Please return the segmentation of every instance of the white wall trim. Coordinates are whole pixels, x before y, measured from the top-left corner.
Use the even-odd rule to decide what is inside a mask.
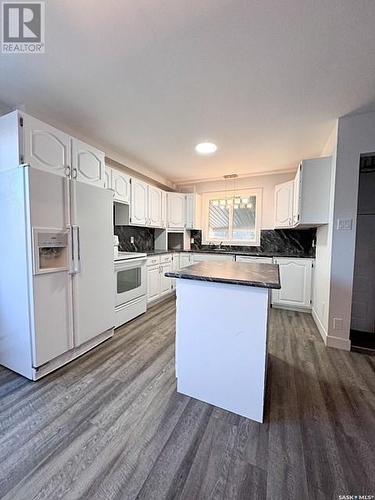
[[[325,345],[327,345],[327,340],[328,334],[321,321],[317,314],[317,313],[313,307],[311,311],[313,319],[322,338]]]
[[[344,339],[340,337],[337,337],[329,335],[328,334],[316,312],[313,307],[312,311],[312,316],[325,345],[328,347],[339,349],[347,351],[350,351],[351,347],[351,343],[350,339]]]
[[[304,313],[311,314],[311,307],[305,307],[301,306],[301,307],[293,305],[294,306],[291,306],[283,304],[282,305],[276,304],[272,304],[272,308],[275,309],[279,309],[292,311]]]
[[[350,351],[351,347],[351,343],[350,339],[345,339],[338,337],[328,335],[327,338],[327,344],[326,342],[327,347],[330,347],[339,349],[347,351]]]
[[[237,179],[244,179],[254,177],[260,177],[265,176],[282,174],[291,173],[295,173],[297,170],[297,166],[294,167],[276,170],[272,170],[260,172],[254,172],[250,173],[238,174]],[[223,181],[225,177],[221,176],[216,177],[203,178],[193,179],[184,179],[180,180],[176,179],[172,181],[178,189],[179,186],[216,181]]]

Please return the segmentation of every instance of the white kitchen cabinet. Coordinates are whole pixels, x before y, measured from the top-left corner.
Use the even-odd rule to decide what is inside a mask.
[[[147,302],[151,302],[159,298],[160,294],[160,264],[155,265],[147,267]]]
[[[131,192],[130,215],[130,225],[143,226],[147,224],[148,210],[148,185],[142,181],[135,178],[131,178]]]
[[[112,190],[112,169],[106,165],[105,168],[105,181],[104,185],[105,189]]]
[[[148,216],[147,225],[154,227],[161,228],[163,225],[163,206],[162,208],[163,201],[162,190],[154,186],[148,185]]]
[[[149,303],[159,299],[172,292],[174,288],[171,278],[165,276],[165,273],[173,270],[173,258],[172,254],[164,254],[160,256],[157,255],[148,257],[147,262],[147,302]]]
[[[72,177],[75,178],[79,181],[99,187],[105,187],[105,154],[97,149],[77,139],[73,138],[71,140],[72,162]]]
[[[311,309],[312,285],[312,279],[313,259],[299,258],[275,258],[274,263],[279,265],[280,275],[281,289],[272,291],[272,302],[273,306],[284,307],[294,309]]]
[[[210,253],[194,253],[193,256],[193,262],[195,263],[208,261],[215,262],[224,262],[222,261],[232,262],[236,259],[234,255],[230,255]]]
[[[175,273],[176,272],[180,269],[180,255],[179,253],[176,253],[172,254],[172,269]],[[175,278],[171,278],[172,286],[173,291],[176,287],[176,280]]]
[[[29,163],[32,167],[63,176],[67,176],[82,182],[105,188],[105,157],[104,153],[96,148],[81,141],[47,124],[24,113],[19,113],[19,122],[20,134],[23,139],[19,141],[23,145],[20,157],[20,163]]]
[[[275,228],[287,228],[293,226],[293,206],[294,200],[293,196],[294,188],[294,182],[293,180],[275,186],[275,195],[274,199],[275,207],[275,212],[274,216]]]
[[[185,198],[185,194],[179,193],[167,192],[167,228],[184,228],[186,223],[185,216],[185,205],[186,201]]]
[[[193,264],[193,254],[191,253],[180,253],[179,264],[179,268],[181,269],[190,265]]]
[[[162,221],[161,227],[164,228],[167,226],[167,193],[164,191],[162,191]]]
[[[264,263],[271,264],[273,263],[273,259],[272,257],[268,257],[248,256],[242,256],[236,255],[236,262],[245,262],[252,263],[250,262],[257,263]]]
[[[300,217],[301,203],[301,174],[302,162],[298,167],[296,175],[293,182],[293,226],[296,226],[298,224]]]
[[[201,196],[196,193],[190,193],[185,195],[185,200],[186,216],[185,214],[186,229],[201,229]]]
[[[323,157],[314,159],[303,160],[299,166],[294,181],[294,211],[293,209],[294,226],[299,227],[312,227],[329,223],[329,214],[331,186],[332,157]]]
[[[167,263],[161,264],[160,287],[160,295],[161,297],[170,293],[173,289],[172,283],[170,277],[166,277],[165,274],[167,272],[171,272],[173,268],[173,266],[172,262]]]
[[[61,131],[26,114],[22,114],[19,118],[19,125],[22,132],[23,129],[23,154],[21,154],[20,163],[27,163],[34,167],[63,176],[70,174],[71,166],[71,143],[70,136]]]
[[[111,188],[114,193],[114,201],[121,203],[129,204],[130,200],[130,176],[116,169],[112,168],[111,177]]]

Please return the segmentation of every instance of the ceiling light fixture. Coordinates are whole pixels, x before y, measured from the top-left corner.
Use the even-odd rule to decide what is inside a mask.
[[[195,150],[198,154],[205,155],[207,155],[215,153],[217,151],[217,147],[216,144],[209,142],[204,142],[196,145]]]

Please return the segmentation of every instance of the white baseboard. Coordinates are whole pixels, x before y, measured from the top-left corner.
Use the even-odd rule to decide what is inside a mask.
[[[273,309],[280,309],[294,311],[298,312],[309,313],[311,314],[311,307],[306,307],[290,306],[282,304],[283,305],[275,304],[271,304]]]
[[[314,308],[312,308],[312,316],[320,334],[322,338],[325,345],[327,345],[327,340],[328,334],[321,321],[316,312]]]
[[[312,312],[312,316],[325,345],[329,347],[335,348],[347,351],[350,351],[351,347],[351,343],[350,339],[345,339],[338,337],[332,336],[328,334],[316,312],[313,307]]]
[[[345,339],[338,337],[328,335],[326,345],[329,347],[335,348],[347,351],[350,351],[351,347],[351,343],[350,339]]]

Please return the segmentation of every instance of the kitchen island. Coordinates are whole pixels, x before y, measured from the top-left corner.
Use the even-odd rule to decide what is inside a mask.
[[[206,402],[259,422],[263,422],[267,364],[267,337],[269,313],[269,298],[271,289],[280,289],[279,265],[235,262],[201,262],[174,272],[167,272],[166,276],[176,278],[177,308],[176,331],[176,372],[178,392]]]

